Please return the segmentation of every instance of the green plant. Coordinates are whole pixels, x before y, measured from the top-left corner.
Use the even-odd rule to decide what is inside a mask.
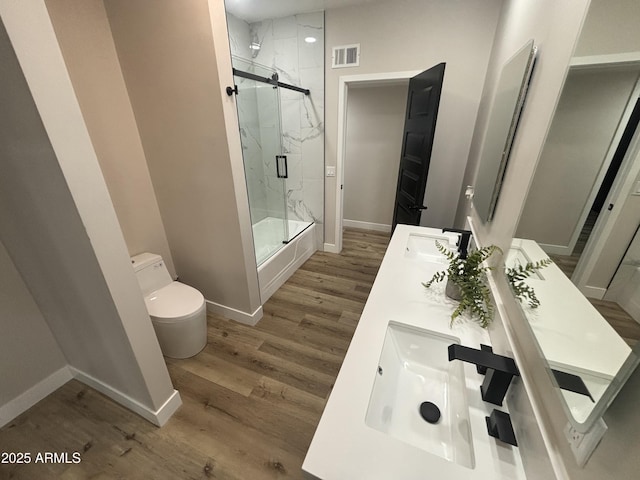
[[[500,249],[494,245],[480,248],[468,254],[467,258],[461,258],[459,254],[449,250],[436,240],[436,248],[449,260],[449,265],[446,271],[436,272],[428,282],[423,282],[422,285],[427,288],[431,287],[434,283],[442,281],[446,278],[459,288],[461,297],[459,305],[451,315],[451,324],[467,310],[472,317],[476,317],[479,323],[483,328],[487,328],[493,318],[494,311],[489,289],[486,283],[486,272],[493,268],[482,264],[496,251],[502,253]]]
[[[541,304],[537,297],[533,288],[525,283],[524,280],[534,273],[552,263],[552,259],[548,258],[534,262],[529,262],[525,265],[518,265],[514,267],[510,267],[506,269],[506,276],[516,297],[520,300],[526,300],[531,308],[536,308]]]

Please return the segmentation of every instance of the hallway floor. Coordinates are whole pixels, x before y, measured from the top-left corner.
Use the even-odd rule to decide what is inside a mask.
[[[300,479],[302,462],[349,344],[388,243],[388,234],[349,229],[345,231],[343,253],[338,255],[318,251],[264,304],[264,318],[253,328],[213,315],[208,316],[208,346],[193,359],[168,361],[170,375],[183,400],[183,405],[164,427],[159,429],[82,383],[71,381],[0,430],[0,452],[31,452],[32,458],[39,452],[81,452],[82,462],[77,464],[0,465],[0,479],[202,479]]]

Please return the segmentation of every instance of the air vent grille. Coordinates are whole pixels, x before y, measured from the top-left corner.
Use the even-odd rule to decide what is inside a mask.
[[[355,44],[351,45],[347,45],[335,47],[333,48],[332,63],[332,68],[354,67],[359,65],[360,51],[360,44]]]

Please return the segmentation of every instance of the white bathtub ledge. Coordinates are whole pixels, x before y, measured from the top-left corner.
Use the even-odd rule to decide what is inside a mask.
[[[488,435],[485,419],[495,407],[506,412],[506,406],[497,407],[481,400],[479,388],[484,377],[478,375],[473,365],[464,364],[475,463],[473,468],[464,467],[424,451],[371,428],[365,424],[365,417],[381,351],[388,324],[390,320],[457,337],[463,345],[479,348],[480,343],[490,344],[488,333],[472,321],[457,322],[451,329],[449,326],[450,315],[456,304],[446,299],[442,293],[443,285],[425,291],[421,283],[446,266],[407,259],[404,254],[409,234],[441,234],[441,230],[402,225],[398,225],[391,241],[332,392],[304,461],[303,470],[308,477],[326,480],[350,479],[385,480],[391,479],[408,480],[430,478],[445,478],[449,480],[480,480],[491,479],[526,480],[518,449],[497,441]]]

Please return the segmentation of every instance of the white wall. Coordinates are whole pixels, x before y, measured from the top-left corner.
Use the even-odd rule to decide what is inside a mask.
[[[199,289],[214,309],[232,318],[254,323],[262,316],[247,197],[237,125],[230,130],[225,122],[226,109],[233,107],[232,99],[224,93],[224,86],[233,84],[223,3],[203,0],[187,2],[162,1],[138,2],[111,0],[105,5],[122,70],[137,123],[174,261],[182,281]],[[226,70],[219,70],[222,61]]]
[[[16,406],[10,404],[30,389],[35,387],[59,370],[66,367],[67,362],[63,354],[33,298],[8,255],[4,245],[0,242],[0,322],[2,326],[2,335],[0,335],[0,385],[0,427],[13,417],[14,410],[21,410],[31,405],[27,404]]]
[[[406,0],[373,3],[362,6],[328,9],[325,14],[327,52],[335,46],[361,43],[360,67],[331,69],[331,58],[328,54],[325,63],[326,87],[326,117],[325,166],[336,165],[338,82],[340,76],[416,70],[424,70],[442,62],[447,63],[426,193],[425,204],[430,208],[422,214],[422,224],[432,226],[449,226],[453,224],[465,167],[495,30],[502,1],[429,1]],[[335,244],[336,179],[327,177],[325,181],[325,244]]]
[[[570,254],[573,247],[571,241],[576,230],[580,228],[583,211],[591,206],[587,204],[604,161],[638,76],[638,68],[621,67],[572,70],[568,75],[522,214],[515,236],[535,240],[541,244],[556,247],[554,253]]]
[[[70,365],[81,378],[152,421],[162,424],[181,402],[173,388],[137,283],[119,225],[54,34],[44,2],[17,3],[3,0],[0,4],[0,13],[9,35],[2,43],[2,87],[0,91],[3,115],[0,125],[0,145],[4,171],[0,178],[0,237],[44,316]]]
[[[407,85],[359,88],[351,88],[348,95],[347,115],[344,192],[344,220],[388,226],[390,232],[394,207],[407,96]]]
[[[131,256],[144,252],[161,254],[174,279],[176,274],[167,240],[130,102],[118,60],[102,0],[79,1],[75,0],[47,0],[46,2],[75,92],[104,176],[129,252]]]

